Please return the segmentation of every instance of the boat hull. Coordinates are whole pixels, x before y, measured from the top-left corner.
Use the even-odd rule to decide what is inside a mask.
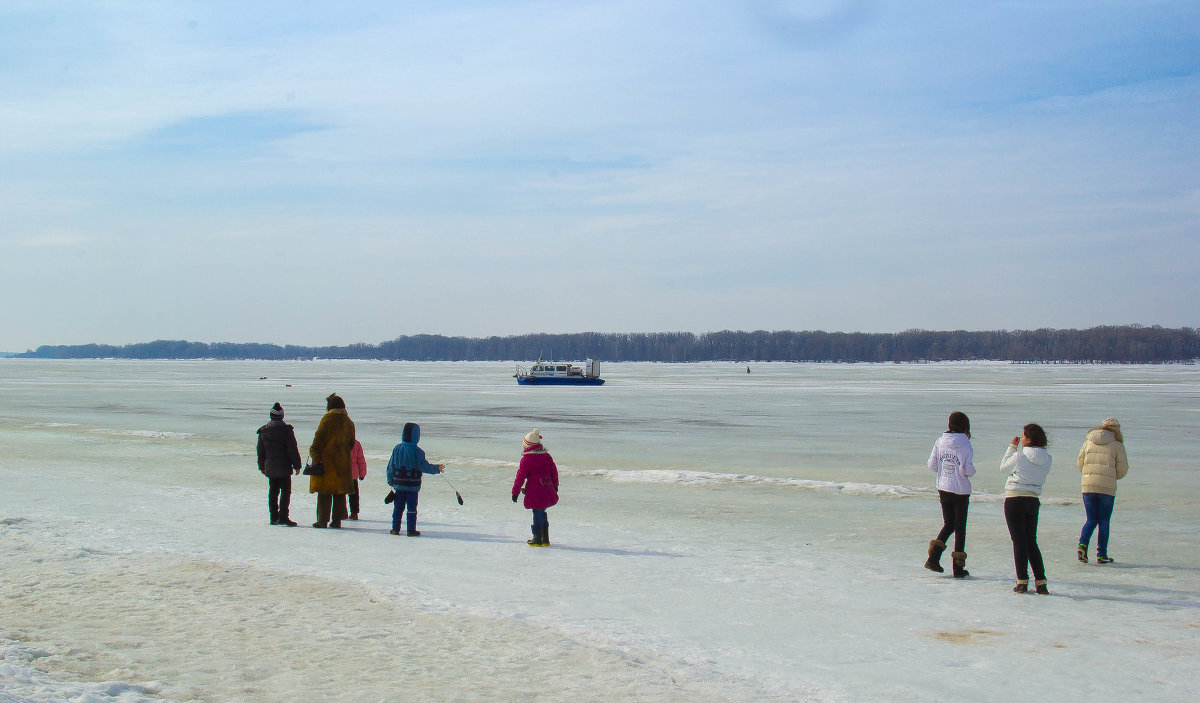
[[[517,376],[517,383],[520,385],[555,385],[578,386],[596,386],[603,385],[605,380],[601,378],[577,377],[528,376]]]

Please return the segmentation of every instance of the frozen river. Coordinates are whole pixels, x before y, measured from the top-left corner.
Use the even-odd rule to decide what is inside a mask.
[[[607,385],[597,388],[517,387],[510,363],[49,361],[0,359],[0,639],[0,701],[53,700],[629,700],[1006,700],[1022,694],[1059,699],[1180,699],[1200,697],[1200,568],[1195,565],[1200,507],[1200,368],[1193,366],[1049,366],[973,363],[910,365],[751,364],[603,364]],[[266,480],[255,471],[255,431],[278,400],[306,450],[330,392],[344,396],[369,460],[362,520],[340,531],[267,526]],[[1046,426],[1055,463],[1044,491],[1040,532],[1052,597],[1015,596],[999,463],[1009,439],[1028,421]],[[970,415],[977,468],[966,544],[972,578],[958,582],[921,569],[925,548],[941,521],[926,458],[951,409]],[[1121,419],[1132,469],[1120,485],[1113,522],[1112,565],[1078,564],[1073,551],[1083,517],[1075,459],[1085,432],[1108,415]],[[444,480],[425,477],[419,539],[390,537],[382,467],[406,420],[422,424],[422,445],[466,500],[461,508]],[[523,434],[537,426],[562,473],[562,501],[550,511],[552,549],[528,549],[528,514],[508,499]],[[307,526],[316,503],[298,479],[291,516]]]

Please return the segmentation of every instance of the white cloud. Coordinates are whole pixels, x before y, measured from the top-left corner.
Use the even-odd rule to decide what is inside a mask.
[[[1195,126],[1200,51],[1189,4],[947,4],[852,1],[779,2],[360,4],[347,7],[203,3],[0,7],[0,187],[0,245],[23,252],[25,267],[0,286],[0,295],[39,291],[25,310],[5,312],[0,349],[47,343],[207,336],[315,343],[374,340],[408,332],[483,334],[529,331],[517,312],[543,289],[584,303],[541,318],[546,329],[881,328],[1083,325],[1098,314],[1061,271],[1104,259],[1082,242],[1145,241],[1154,251],[1125,258],[1131,270],[1115,287],[1146,314],[1113,321],[1196,325],[1195,311],[1176,303],[1195,289],[1171,271],[1195,255],[1198,131]],[[334,315],[320,294],[287,286],[293,305],[266,326],[246,303],[283,282],[319,280],[332,261],[345,271],[349,313]],[[920,278],[924,261],[946,255],[966,269],[961,317],[942,315],[945,294]],[[1013,250],[1038,250],[1040,275],[1005,287]],[[84,308],[61,291],[112,290]],[[1045,320],[1011,320],[1012,298]],[[377,310],[402,308],[422,304],[383,321]]]

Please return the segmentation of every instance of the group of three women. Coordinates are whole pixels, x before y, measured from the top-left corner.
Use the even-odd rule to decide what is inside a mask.
[[[1041,490],[1050,470],[1053,457],[1047,452],[1048,437],[1040,425],[1028,424],[1012,440],[1001,462],[1001,469],[1008,474],[1005,484],[1004,514],[1012,542],[1017,580],[1014,592],[1028,593],[1029,569],[1033,571],[1036,594],[1049,594],[1042,556],[1036,538]],[[971,486],[970,479],[975,473],[969,418],[957,410],[949,415],[948,428],[935,442],[927,467],[937,475],[937,485],[944,523],[936,538],[930,542],[925,568],[940,573],[945,572],[939,561],[953,533],[952,575],[957,578],[966,577],[965,531]],[[1108,553],[1109,524],[1115,500],[1116,482],[1127,474],[1128,465],[1119,422],[1114,418],[1108,418],[1089,432],[1076,461],[1082,474],[1082,491],[1086,517],[1077,548],[1077,558],[1085,564],[1088,559],[1088,545],[1093,532],[1099,527],[1097,563],[1112,563]]]

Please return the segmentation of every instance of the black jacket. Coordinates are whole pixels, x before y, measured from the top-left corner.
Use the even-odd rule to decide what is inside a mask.
[[[258,429],[257,453],[259,470],[269,477],[285,477],[302,468],[302,462],[293,427],[280,420],[273,420]]]

